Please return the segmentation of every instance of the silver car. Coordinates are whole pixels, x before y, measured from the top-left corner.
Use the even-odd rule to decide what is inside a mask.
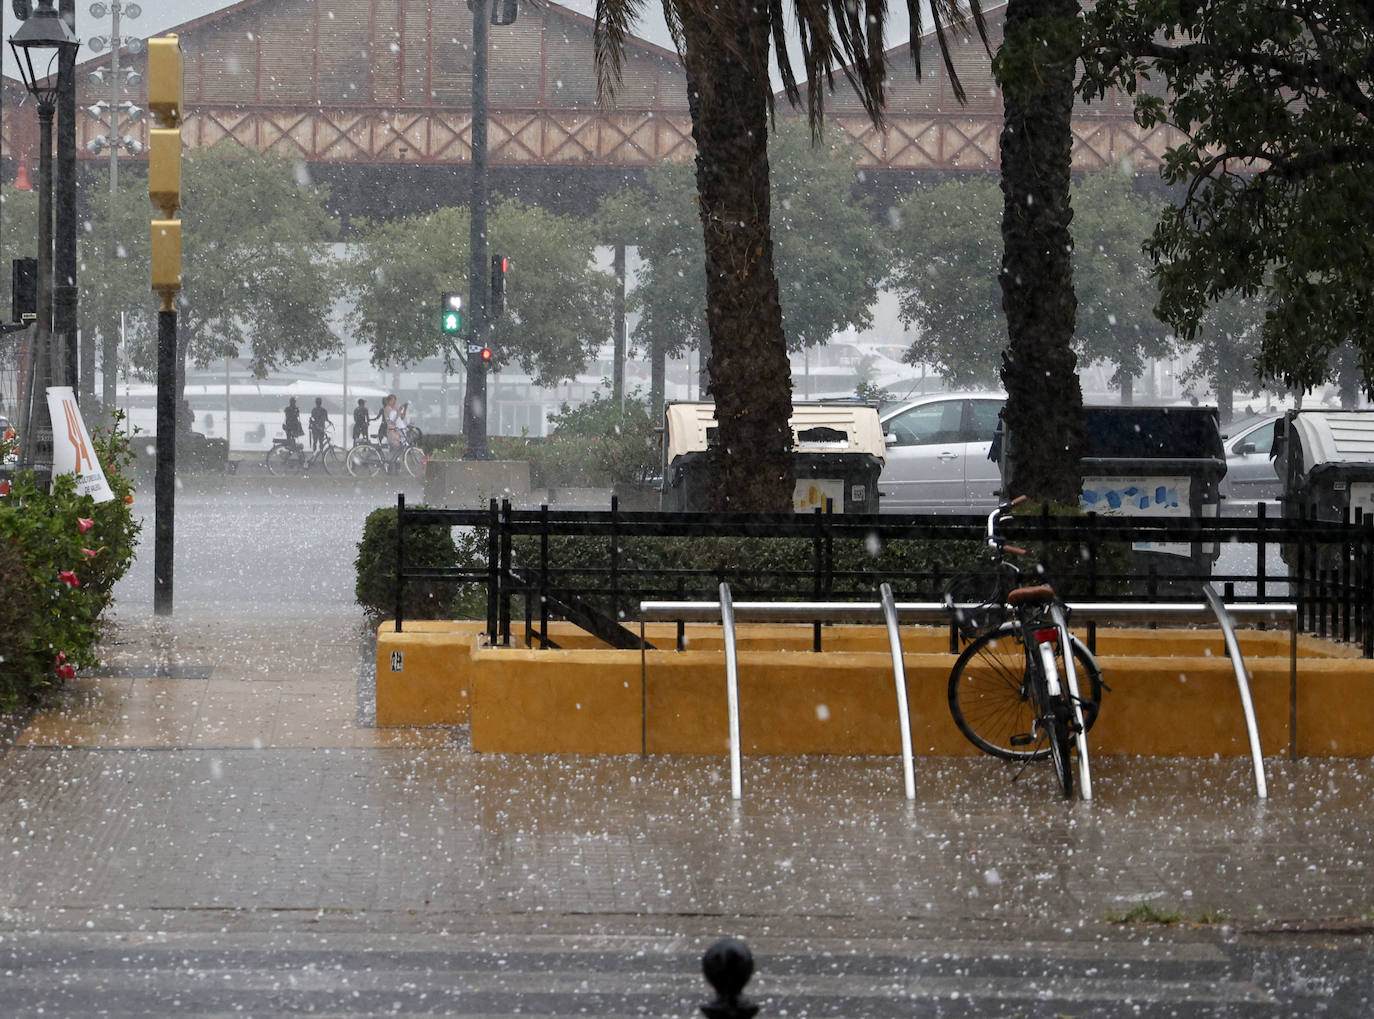
[[[1223,496],[1234,503],[1276,499],[1282,493],[1283,483],[1276,470],[1272,454],[1276,423],[1282,416],[1281,412],[1250,416],[1233,422],[1226,428],[1224,436],[1227,471],[1221,486]]]
[[[879,511],[897,513],[991,511],[997,503],[1001,480],[998,465],[988,458],[1005,394],[994,392],[930,394],[890,409],[880,416],[885,438],[886,460],[879,479]]]

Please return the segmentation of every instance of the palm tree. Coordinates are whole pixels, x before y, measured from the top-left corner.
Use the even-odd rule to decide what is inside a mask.
[[[705,249],[710,390],[716,405],[718,430],[711,468],[714,507],[723,511],[790,511],[794,484],[791,460],[791,380],[773,260],[767,139],[774,93],[769,74],[769,56],[774,55],[787,100],[795,107],[802,104],[802,92],[787,47],[788,18],[779,0],[663,0],[664,15],[685,68],[696,151],[697,186]],[[825,92],[833,88],[837,68],[850,83],[875,124],[881,123],[886,73],[884,46],[886,0],[793,0],[791,18],[805,77],[806,104],[813,133],[822,125]],[[612,93],[619,78],[623,45],[645,0],[596,0],[595,52],[603,95]],[[947,28],[966,28],[966,14],[955,0],[931,0],[931,17],[956,94],[962,97],[946,45]],[[907,0],[912,55],[918,70],[923,19],[921,0]],[[980,34],[987,39],[978,0],[969,4]]]
[[[1007,7],[1003,44],[998,53],[996,70],[1004,101],[1004,127],[1001,139],[1001,170],[1004,198],[1002,288],[1009,340],[1000,373],[1009,397],[1002,418],[1013,440],[1009,476],[1004,467],[1007,493],[1070,505],[1079,504],[1083,425],[1082,398],[1072,346],[1077,304],[1073,286],[1069,191],[1074,74],[1080,49],[1078,0],[1011,0]]]

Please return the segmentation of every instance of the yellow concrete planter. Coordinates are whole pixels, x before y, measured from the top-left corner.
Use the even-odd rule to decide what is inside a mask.
[[[550,633],[561,649],[484,647],[478,622],[415,622],[396,634],[392,623],[379,628],[377,658],[378,725],[470,725],[473,750],[504,753],[726,753],[725,667],[719,627],[689,626],[687,650],[616,651],[581,632],[560,623]],[[739,667],[743,750],[751,754],[896,754],[900,749],[892,668],[882,627],[825,627],[822,652],[813,652],[810,626],[740,626]],[[1109,691],[1090,739],[1096,753],[1202,756],[1247,754],[1248,745],[1234,677],[1218,632],[1202,630],[1100,630],[1097,650]],[[1288,634],[1280,631],[1243,631],[1242,639],[1263,749],[1269,755],[1288,753],[1292,740],[1302,756],[1361,756],[1374,754],[1374,663],[1355,657],[1348,646],[1302,637],[1296,692],[1290,680]],[[915,753],[938,756],[976,753],[953,726],[945,694],[953,658],[946,629],[916,626],[902,631]],[[673,648],[675,628],[655,625],[647,633],[656,646]]]

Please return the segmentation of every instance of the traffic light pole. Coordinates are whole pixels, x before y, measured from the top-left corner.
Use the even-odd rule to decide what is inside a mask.
[[[487,89],[489,0],[472,0],[473,26],[472,115],[472,179],[470,209],[469,335],[468,349],[485,347],[488,321],[487,240],[488,182],[487,175]],[[469,353],[466,363],[466,387],[464,410],[465,460],[487,460],[492,458],[487,443],[487,363]]]

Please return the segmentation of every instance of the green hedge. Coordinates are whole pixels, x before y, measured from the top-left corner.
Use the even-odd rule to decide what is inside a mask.
[[[355,600],[375,617],[391,617],[395,610],[396,558],[396,507],[385,507],[373,511],[367,517],[355,562],[356,575]],[[471,561],[484,561],[484,551],[479,555],[472,534],[463,535],[464,548],[460,550],[449,528],[442,526],[407,527],[404,554],[408,568],[450,567]],[[406,618],[432,619],[485,617],[485,600],[480,601],[481,611],[472,611],[472,591],[458,590],[449,581],[407,581],[402,609]]]

